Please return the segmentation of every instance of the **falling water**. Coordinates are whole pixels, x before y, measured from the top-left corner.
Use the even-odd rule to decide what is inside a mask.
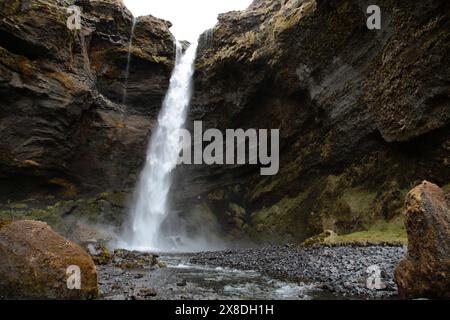
[[[125,105],[127,96],[128,82],[130,70],[131,54],[132,45],[136,26],[137,22],[137,18],[133,17],[132,26],[129,40],[128,49],[127,62],[125,74],[125,79],[123,93],[122,100],[122,104]]]
[[[151,139],[147,153],[146,164],[140,178],[135,201],[131,214],[132,219],[131,234],[126,242],[125,247],[137,250],[161,250],[166,249],[160,228],[168,213],[168,197],[171,184],[171,173],[175,169],[181,148],[178,129],[182,128],[185,123],[188,108],[192,93],[192,81],[197,48],[197,44],[192,44],[183,55],[181,44],[177,42],[176,51],[176,64],[170,81],[170,85],[164,101],[158,120],[158,126]]]

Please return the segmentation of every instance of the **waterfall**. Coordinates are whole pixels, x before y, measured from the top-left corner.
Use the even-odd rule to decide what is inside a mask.
[[[134,204],[131,210],[131,233],[125,242],[123,247],[135,250],[163,250],[167,248],[164,244],[164,237],[161,233],[160,227],[168,213],[168,197],[172,182],[171,175],[177,164],[178,157],[181,150],[180,139],[178,130],[184,126],[192,93],[192,82],[195,66],[195,61],[197,50],[197,44],[192,44],[183,55],[181,44],[177,41],[176,50],[176,64],[170,80],[170,84],[158,120],[158,126],[153,132],[147,153],[146,163],[140,178],[136,192]]]
[[[137,22],[137,18],[133,17],[132,26],[129,40],[128,49],[127,62],[125,74],[125,79],[123,93],[122,100],[122,104],[125,105],[126,103],[128,84],[129,74],[130,70],[131,54],[132,45],[136,26]]]

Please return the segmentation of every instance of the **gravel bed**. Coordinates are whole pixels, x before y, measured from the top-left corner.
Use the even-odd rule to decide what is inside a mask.
[[[256,249],[232,250],[220,252],[207,252],[195,254],[190,260],[192,263],[233,268],[245,270],[253,270],[273,276],[319,283],[325,289],[346,296],[365,298],[392,298],[397,296],[397,288],[394,281],[394,271],[396,266],[406,253],[405,247],[383,246],[321,246],[309,248],[303,248],[287,246],[274,246]],[[368,279],[374,274],[367,271],[370,266],[381,271],[381,284],[375,288],[368,286]],[[369,281],[369,285],[375,283]]]

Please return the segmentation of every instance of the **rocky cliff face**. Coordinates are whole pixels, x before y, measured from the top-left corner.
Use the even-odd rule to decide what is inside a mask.
[[[424,178],[446,186],[450,181],[450,90],[449,81],[450,7],[447,1],[377,1],[382,10],[382,30],[369,30],[366,25],[368,1],[289,0],[281,1],[257,0],[246,11],[222,14],[215,28],[206,35],[199,58],[191,120],[203,120],[209,128],[279,128],[281,137],[281,156],[280,173],[273,177],[260,177],[257,168],[245,166],[233,167],[188,167],[181,169],[180,190],[205,212],[216,214],[228,235],[235,238],[249,237],[257,240],[284,241],[298,240],[327,229],[343,233],[363,229],[378,219],[389,220],[399,215],[407,190]]]
[[[170,23],[150,16],[139,18],[136,23],[135,32],[131,46],[132,15],[119,0],[78,1],[58,0],[47,1],[41,0],[32,1],[6,0],[0,3],[0,142],[0,180],[1,197],[11,200],[49,193],[73,197],[81,194],[128,187],[132,186],[142,164],[149,135],[167,88],[174,57],[173,37],[169,31]],[[82,30],[69,30],[66,23],[70,14],[66,10],[72,3],[82,7]],[[129,79],[126,75],[128,52],[131,58]]]
[[[408,189],[425,179],[450,189],[450,61],[450,5],[445,0],[401,1],[381,0],[376,2],[382,8],[382,30],[369,30],[366,26],[366,8],[373,3],[363,0],[256,0],[246,11],[223,14],[214,29],[204,35],[200,48],[190,120],[203,120],[205,127],[281,129],[280,173],[272,177],[262,177],[255,166],[187,166],[179,168],[174,189],[175,206],[194,226],[217,220],[225,235],[234,239],[250,238],[259,241],[299,241],[328,229],[343,233],[364,229],[375,221],[397,219]],[[36,1],[3,0],[0,5],[0,194],[3,204],[0,215],[13,209],[21,217],[29,217],[29,202],[6,205],[5,201],[56,194],[72,198],[108,190],[129,189],[134,183],[145,156],[145,148],[169,81],[174,55],[173,38],[169,31],[170,23],[151,17],[138,18],[131,46],[132,17],[120,0],[74,1],[83,7],[82,31],[70,31],[66,25],[70,0]],[[109,218],[123,210],[124,194],[103,194],[80,201],[41,205],[36,215],[40,218],[102,212]],[[129,78],[125,75],[130,52]]]

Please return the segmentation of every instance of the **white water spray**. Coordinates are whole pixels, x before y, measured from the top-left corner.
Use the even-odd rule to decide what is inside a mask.
[[[176,64],[170,81],[170,85],[159,116],[157,129],[153,132],[147,153],[146,165],[141,175],[131,216],[132,220],[131,231],[127,242],[120,244],[126,248],[143,251],[150,250],[162,250],[167,249],[161,234],[161,225],[168,214],[168,201],[169,191],[172,183],[171,174],[176,166],[181,147],[178,130],[185,124],[187,113],[192,94],[192,82],[197,48],[197,44],[192,44],[183,55],[181,44],[177,42],[176,51]]]

